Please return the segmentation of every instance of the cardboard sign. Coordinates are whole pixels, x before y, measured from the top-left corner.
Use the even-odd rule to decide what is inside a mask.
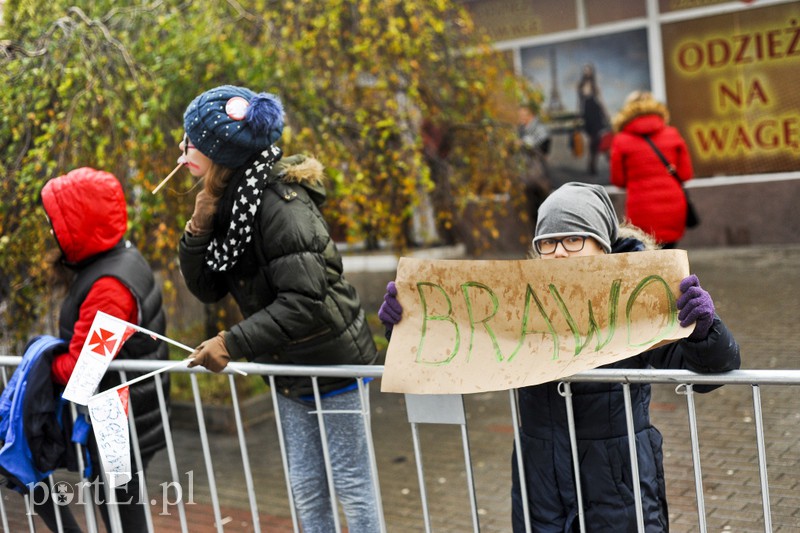
[[[676,305],[680,281],[689,274],[688,256],[682,249],[551,260],[475,261],[399,259],[396,283],[404,317],[393,329],[382,380],[382,391],[421,394],[456,394],[503,390],[544,383],[639,354],[647,349],[688,336],[693,329],[679,326]]]

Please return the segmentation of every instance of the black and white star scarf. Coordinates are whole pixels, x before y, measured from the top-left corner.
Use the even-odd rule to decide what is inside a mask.
[[[215,272],[224,272],[230,270],[237,262],[252,239],[254,220],[261,202],[263,191],[267,184],[272,167],[282,156],[281,148],[272,145],[257,156],[245,170],[241,179],[231,181],[228,187],[237,187],[232,197],[232,202],[227,231],[224,235],[218,235],[212,238],[206,253],[206,265]]]

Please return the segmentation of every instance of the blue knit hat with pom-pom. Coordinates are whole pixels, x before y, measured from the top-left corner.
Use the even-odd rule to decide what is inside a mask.
[[[267,93],[256,93],[246,88],[228,85],[224,85],[202,93],[191,102],[184,113],[184,127],[189,139],[196,148],[215,163],[231,168],[236,168],[243,165],[256,154],[263,151],[279,139],[284,127],[282,104],[277,96]]]

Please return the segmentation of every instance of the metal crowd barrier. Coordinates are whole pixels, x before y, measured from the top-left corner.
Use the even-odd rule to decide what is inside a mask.
[[[755,421],[764,531],[772,531],[767,461],[760,387],[768,385],[800,385],[800,370],[742,370],[719,374],[700,374],[677,370],[612,370],[599,369],[577,374],[561,382],[560,391],[567,404],[568,421],[576,480],[580,478],[571,401],[571,382],[622,382],[627,416],[632,479],[638,479],[634,432],[631,414],[630,383],[673,384],[677,393],[686,396],[697,509],[698,531],[705,533],[707,529],[703,482],[693,386],[712,384],[742,385],[751,387]],[[414,455],[422,507],[421,525],[427,533],[432,530],[419,430],[421,424],[443,424],[460,426],[464,457],[464,465],[473,531],[478,532],[481,528],[477,502],[464,399],[461,395],[404,395],[407,417],[412,433]],[[277,405],[275,376],[311,376],[315,390],[316,412],[319,418],[326,465],[330,478],[330,461],[325,443],[324,422],[317,379],[323,377],[357,377],[362,403],[360,413],[368,434],[372,436],[372,416],[365,379],[382,377],[382,366],[337,366],[299,367],[232,362],[231,366],[251,374],[268,376],[273,407]],[[216,481],[198,378],[206,370],[179,368],[169,370],[175,373],[189,373],[200,441],[214,520],[213,530],[223,532],[226,523],[220,511],[219,487]],[[258,533],[263,531],[257,502],[259,493],[252,471],[242,415],[232,371],[226,370],[232,401],[232,409],[245,483],[245,489],[252,522],[247,529]],[[166,439],[170,481],[161,486],[181,487],[171,422],[160,380],[155,379]],[[300,531],[289,484],[286,453],[280,422],[280,413],[274,409],[293,532]],[[146,361],[113,361],[109,371],[118,371],[124,382],[127,372],[148,372],[162,368],[169,363]],[[101,530],[92,505],[88,482],[79,489],[86,492],[83,504],[87,530],[91,532]],[[19,531],[11,522],[8,507],[16,507],[6,489],[0,503],[3,532]],[[520,441],[516,396],[514,390],[508,392],[514,441],[519,449]],[[21,358],[13,356],[0,356],[0,375],[4,386]],[[369,451],[377,502],[383,505],[374,445],[370,439]],[[176,506],[181,533],[189,533],[190,527],[183,499],[179,497],[169,504]],[[133,420],[136,414],[129,410],[136,471],[143,473]],[[644,531],[639,485],[634,483],[637,518],[640,531]],[[115,533],[123,530],[113,505],[109,505],[112,529]],[[580,483],[576,483],[581,532],[586,530],[581,499]],[[146,505],[148,530],[156,531],[150,506]],[[26,512],[27,528],[32,532],[37,529],[30,512]],[[144,502],[151,501],[147,494],[147,482],[142,482]],[[522,479],[523,501],[527,507],[526,486]],[[389,530],[382,516],[381,531]],[[25,510],[32,510],[26,494]],[[334,495],[330,504],[336,509],[337,503]],[[61,510],[54,500],[53,505],[57,513]],[[341,527],[337,519],[336,532],[340,533]],[[329,479],[331,494],[334,486]]]

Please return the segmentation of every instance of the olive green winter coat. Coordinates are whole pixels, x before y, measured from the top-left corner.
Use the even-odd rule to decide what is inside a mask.
[[[254,223],[254,239],[235,266],[227,272],[214,272],[205,265],[205,255],[212,235],[194,236],[185,232],[179,246],[180,267],[188,287],[197,298],[206,303],[216,302],[230,292],[245,318],[225,333],[225,343],[232,357],[260,363],[304,365],[371,364],[375,362],[377,352],[355,289],[343,276],[342,260],[319,209],[325,198],[322,167],[315,159],[302,156],[283,157],[272,170]],[[278,392],[288,396],[306,395],[313,392],[310,379],[277,376]],[[352,384],[352,379],[327,378],[318,380],[322,393]]]

